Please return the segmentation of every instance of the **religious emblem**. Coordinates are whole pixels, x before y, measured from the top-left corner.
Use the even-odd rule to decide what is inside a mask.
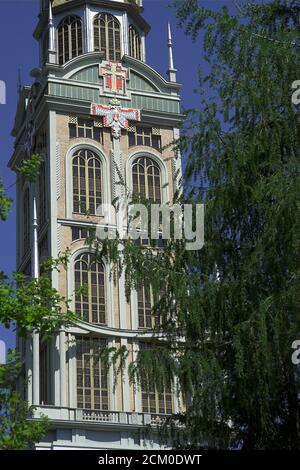
[[[104,91],[117,94],[125,94],[126,90],[126,81],[128,77],[128,73],[127,69],[123,68],[121,63],[115,62],[108,62],[104,67],[100,67],[100,76],[102,76],[104,80]]]
[[[131,108],[122,108],[119,100],[115,98],[110,101],[110,105],[92,104],[91,107],[91,115],[98,116],[103,116],[103,121],[104,127],[110,127],[112,131],[112,134],[115,139],[119,139],[121,136],[121,129],[128,129],[129,125],[129,121],[141,121],[141,114],[140,110],[135,109]]]

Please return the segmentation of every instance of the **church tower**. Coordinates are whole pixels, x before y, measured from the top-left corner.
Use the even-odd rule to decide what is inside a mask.
[[[125,279],[121,276],[116,285],[109,275],[111,267],[93,260],[93,253],[86,242],[89,234],[104,223],[103,204],[110,204],[123,192],[121,178],[132,193],[137,192],[157,203],[170,203],[179,183],[180,159],[168,145],[178,136],[181,119],[179,90],[173,60],[171,31],[168,27],[169,68],[167,79],[146,63],[146,40],[150,27],[143,17],[143,0],[41,0],[39,17],[34,36],[39,44],[39,64],[31,73],[33,85],[19,87],[19,100],[14,128],[15,146],[10,166],[14,171],[23,159],[36,152],[43,158],[38,181],[34,186],[17,174],[17,270],[37,278],[40,264],[49,256],[56,258],[67,250],[71,252],[67,270],[52,273],[52,285],[71,302],[70,307],[79,317],[77,324],[59,331],[47,342],[36,333],[26,340],[18,338],[18,350],[22,355],[25,378],[29,379],[23,394],[29,403],[37,407],[36,416],[43,413],[51,419],[51,428],[37,448],[42,449],[141,449],[150,445],[141,429],[150,424],[155,428],[170,413],[177,412],[179,406],[175,383],[162,392],[153,388],[145,390],[130,383],[127,368],[115,378],[113,368],[107,370],[93,352],[97,345],[119,348],[126,347],[129,352],[127,362],[134,361],[139,349],[147,346],[152,337],[151,292],[143,287],[132,291],[129,302],[125,294]]]

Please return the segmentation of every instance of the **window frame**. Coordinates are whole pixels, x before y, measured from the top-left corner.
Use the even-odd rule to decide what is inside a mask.
[[[104,60],[111,61],[120,62],[122,57],[121,30],[121,23],[115,16],[110,13],[103,12],[95,15],[93,19],[93,50],[104,54]]]
[[[138,194],[153,202],[161,204],[163,200],[163,186],[162,173],[161,168],[157,161],[151,157],[146,155],[140,155],[135,158],[132,162],[131,168],[132,188],[132,194]],[[159,186],[155,183],[159,177]],[[155,170],[158,170],[159,174],[155,174]],[[152,173],[150,172],[149,168],[152,168]],[[152,179],[152,185],[149,184]],[[143,160],[143,164],[139,163]],[[144,172],[140,170],[144,168]],[[135,187],[138,187],[136,192]],[[157,193],[159,190],[159,196]],[[151,165],[148,163],[151,162]]]
[[[157,135],[153,133],[153,127],[137,126],[136,127],[135,131],[129,131],[128,134],[128,147],[131,148],[135,146],[141,146],[150,147],[160,152],[162,152],[162,142],[161,135]],[[153,142],[155,138],[157,138],[158,144],[158,146],[153,145]],[[147,138],[149,138],[149,144],[145,143]],[[148,135],[147,136],[146,131],[150,131]]]
[[[76,254],[73,264],[74,292],[74,310],[80,317],[84,321],[92,325],[104,326],[108,326],[108,297],[106,275],[106,270],[104,264],[98,261],[92,259],[93,253],[86,250]],[[82,294],[75,291],[85,286],[83,285],[87,285],[87,296]],[[93,287],[96,286],[97,301],[93,301]],[[98,321],[94,321],[93,314],[96,313]],[[84,262],[87,267],[85,270],[81,268]],[[103,283],[99,283],[99,276],[103,279]],[[84,318],[85,308],[86,310],[88,318]],[[78,262],[82,265],[78,268],[75,266]],[[104,321],[101,321],[101,315],[104,314]],[[79,273],[80,282],[76,278]],[[80,309],[77,307],[80,302]],[[93,283],[93,278],[97,281]],[[87,260],[83,259],[87,256]],[[93,268],[97,268],[93,272]],[[87,280],[86,284],[83,280]]]
[[[72,189],[72,213],[75,214],[97,216],[97,207],[103,204],[103,167],[102,160],[96,152],[84,146],[72,154],[71,165]],[[92,170],[93,176],[93,185],[91,185],[90,170]],[[90,165],[90,161],[94,162],[92,168]],[[81,204],[86,204],[83,210]],[[93,189],[93,194],[91,194],[91,186]],[[77,163],[73,162],[77,159]],[[99,166],[97,166],[95,162],[97,162]],[[75,186],[75,181],[77,182],[76,187]],[[97,172],[100,175],[97,177]],[[78,196],[78,202],[76,199]]]
[[[164,387],[162,391],[159,391],[157,385],[153,384],[147,384],[146,381],[141,381],[140,386],[141,408],[142,413],[145,413],[155,415],[173,415],[175,408],[175,400],[174,387],[171,383],[168,387]],[[149,342],[139,341],[139,351],[148,350],[154,346]],[[170,408],[167,408],[167,398],[169,398]],[[164,408],[162,411],[162,403]]]
[[[83,54],[84,50],[84,40],[83,22],[80,16],[74,15],[68,15],[62,19],[57,28],[56,34],[57,48],[57,61],[59,65],[63,65],[70,60]]]
[[[108,344],[106,340],[102,338],[90,338],[80,337],[76,336],[76,364],[75,368],[76,372],[76,404],[77,408],[81,409],[108,412],[110,407],[110,384],[109,369],[104,367],[100,358],[97,370],[99,374],[95,374],[95,352],[96,344],[107,346]],[[95,406],[96,399],[95,390],[99,391],[99,407]],[[95,377],[99,376],[99,386],[95,388]],[[79,402],[79,389],[82,389],[82,402]],[[89,394],[90,398],[90,406],[87,406],[87,402],[86,398]],[[106,395],[107,406],[103,407],[103,402]],[[80,343],[87,346],[85,351],[83,347],[79,348]],[[105,376],[106,382],[106,387],[103,386],[103,380]],[[82,377],[82,382],[79,381],[79,377]],[[80,358],[79,360],[79,352],[81,352]],[[90,390],[90,394],[85,393]],[[89,367],[84,366],[88,363]],[[90,385],[89,386],[85,384],[86,382]],[[81,371],[81,376],[78,372]],[[88,361],[85,360],[87,357]]]
[[[129,55],[134,58],[138,60],[142,61],[142,43],[141,36],[139,32],[136,27],[132,24],[130,24],[129,27],[128,31],[129,45]]]
[[[95,141],[103,146],[103,127],[95,125],[95,120],[92,118],[78,117],[75,122],[69,122],[69,136],[70,140],[76,138],[81,139],[90,139]],[[75,130],[75,135],[71,135],[71,129]],[[95,134],[98,130],[99,134],[99,138],[96,138]],[[91,133],[91,136],[87,136],[88,129]],[[81,128],[83,131],[83,135],[80,135]],[[89,127],[88,123],[92,123]],[[82,124],[80,123],[82,120]]]

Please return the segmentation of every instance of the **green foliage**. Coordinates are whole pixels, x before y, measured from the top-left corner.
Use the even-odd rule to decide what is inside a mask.
[[[77,317],[68,309],[68,301],[59,294],[52,286],[52,282],[50,277],[46,275],[42,275],[39,279],[29,279],[25,276],[21,274],[14,274],[11,280],[4,277],[0,278],[0,321],[7,329],[13,324],[15,324],[20,335],[24,336],[34,329],[41,333],[42,336],[51,336],[60,326],[68,324]]]
[[[42,157],[38,154],[32,154],[29,158],[23,159],[21,165],[17,168],[17,172],[21,174],[26,179],[32,183],[35,183],[39,175],[39,170],[40,166],[43,161]]]
[[[198,108],[189,112],[178,147],[186,158],[184,202],[205,203],[205,247],[200,251],[191,252],[184,250],[183,244],[170,241],[164,251],[137,247],[131,242],[124,243],[121,251],[119,241],[101,243],[97,254],[117,262],[119,272],[125,269],[127,291],[147,280],[158,299],[152,314],[160,317],[160,326],[152,331],[161,335],[156,349],[141,354],[131,369],[133,375],[148,376],[156,383],[176,372],[187,409],[170,421],[163,431],[176,448],[300,449],[299,373],[291,361],[291,343],[299,337],[300,325],[299,285],[300,281],[300,192],[300,136],[297,110],[291,103],[291,84],[297,79],[300,68],[299,2],[278,0],[261,3],[245,2],[231,14],[225,6],[213,11],[194,0],[177,0],[175,6],[178,22],[194,40],[202,41],[208,71],[205,77],[199,70],[199,94],[194,97]]]
[[[12,202],[12,200],[11,198],[7,198],[5,193],[5,189],[4,189],[2,180],[0,178],[0,221],[5,221],[10,210]]]
[[[39,332],[43,338],[49,338],[62,326],[67,326],[77,318],[69,309],[68,300],[63,297],[52,287],[51,274],[53,270],[59,270],[61,266],[65,268],[68,261],[68,252],[55,259],[49,258],[42,266],[43,274],[37,279],[31,279],[19,273],[14,273],[10,278],[0,271],[0,323],[7,328],[15,326],[20,336],[26,337],[34,330]],[[11,450],[19,450],[31,448],[38,442],[45,433],[48,427],[48,419],[42,415],[38,420],[34,414],[34,408],[28,406],[16,389],[16,385],[21,372],[21,364],[19,358],[11,353],[8,357],[8,364],[0,366],[0,449]],[[34,184],[39,174],[39,167],[42,160],[39,155],[33,155],[30,159],[24,160],[18,171],[25,178]],[[0,220],[5,220],[9,212],[12,201],[6,197],[2,182],[0,179]]]
[[[48,419],[43,416],[37,419],[32,420],[35,411],[33,407],[29,407],[27,402],[22,399],[19,393],[15,390],[15,385],[21,370],[21,365],[20,358],[13,351],[9,352],[6,365],[0,365],[0,450],[25,450],[33,448],[34,444],[40,441],[41,437],[45,434],[49,426]]]

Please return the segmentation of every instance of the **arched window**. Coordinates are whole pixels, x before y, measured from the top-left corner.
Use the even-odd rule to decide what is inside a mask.
[[[82,26],[82,22],[80,18],[75,16],[68,16],[61,22],[58,28],[57,38],[58,46],[58,52],[59,64],[63,64],[71,59],[80,55],[83,53],[83,43]]]
[[[162,199],[161,196],[162,192],[161,183],[161,174],[159,166],[155,161],[148,157],[140,157],[135,160],[132,168],[133,188],[133,193],[138,194],[145,198],[157,203],[161,203]]]
[[[73,175],[73,212],[84,214],[95,215],[98,207],[102,202],[102,180],[101,163],[99,157],[93,152],[89,150],[81,149],[73,157],[72,163]]]
[[[108,371],[106,366],[99,356],[99,351],[107,346],[106,341],[100,338],[94,339],[80,337],[82,338],[76,338],[76,368],[77,390],[77,407],[81,409],[87,409],[107,411],[109,408],[109,392]]]
[[[29,251],[30,247],[30,197],[29,188],[27,188],[24,193],[23,202],[23,254],[25,254]]]
[[[129,30],[129,55],[137,59],[142,60],[141,55],[141,39],[139,34],[135,27],[132,25],[130,25]]]
[[[121,42],[120,23],[115,17],[110,14],[103,13],[96,16],[94,20],[94,51],[98,51],[104,53],[105,60],[110,61],[121,61]]]
[[[84,253],[77,256],[74,264],[75,284],[75,311],[84,321],[92,323],[106,325],[106,307],[105,284],[105,272],[102,263],[95,261],[92,254],[88,253]]]

